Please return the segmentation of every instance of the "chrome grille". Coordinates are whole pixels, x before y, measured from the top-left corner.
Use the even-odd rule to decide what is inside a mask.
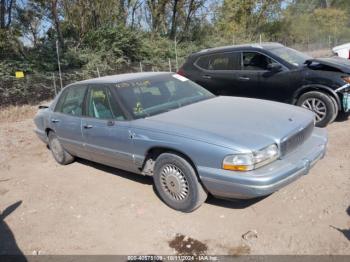
[[[289,153],[305,142],[310,136],[312,132],[314,127],[314,123],[312,121],[311,123],[301,130],[289,136],[282,140],[281,145],[280,143],[281,156],[283,156]]]

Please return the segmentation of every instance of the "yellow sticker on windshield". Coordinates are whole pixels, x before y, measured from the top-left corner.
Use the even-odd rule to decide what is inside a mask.
[[[143,110],[141,102],[138,102],[137,101],[136,106],[134,109],[134,113],[142,113]]]

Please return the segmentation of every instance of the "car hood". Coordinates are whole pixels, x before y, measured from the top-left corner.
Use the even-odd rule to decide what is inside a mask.
[[[313,121],[314,117],[312,112],[299,107],[289,105],[265,100],[261,100],[248,98],[220,96],[157,115],[143,119],[137,120],[135,124],[140,127],[168,133],[206,142],[230,148],[235,150],[244,151],[258,150],[273,143],[279,143],[283,138],[296,132],[302,128],[308,125]]]
[[[338,57],[332,57],[328,58],[324,58],[310,59],[305,62],[308,66],[309,65],[314,62],[317,63],[322,64],[327,66],[332,67],[344,73],[350,74],[350,60],[344,58]]]

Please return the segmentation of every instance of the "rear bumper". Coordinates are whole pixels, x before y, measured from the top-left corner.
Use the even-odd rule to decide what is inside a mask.
[[[323,129],[315,128],[313,133],[308,140],[294,151],[285,156],[285,157],[265,166],[249,172],[237,172],[205,167],[199,167],[198,171],[202,182],[208,191],[215,196],[229,198],[248,199],[268,195],[291,183],[300,177],[307,174],[312,166],[320,159],[324,157],[326,151],[327,139],[327,132]]]

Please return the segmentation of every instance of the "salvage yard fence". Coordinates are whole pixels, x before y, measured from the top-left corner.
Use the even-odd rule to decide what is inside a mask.
[[[96,68],[88,70],[76,70],[62,71],[62,73],[56,72],[34,73],[28,73],[24,72],[24,77],[20,78],[16,78],[15,75],[0,76],[0,108],[12,105],[35,104],[41,101],[52,99],[61,89],[61,82],[63,87],[71,83],[92,78],[100,77],[108,75],[119,74],[123,73],[169,71],[176,72],[177,68],[176,61],[168,59],[162,63],[152,64],[142,61],[121,65],[117,69],[110,68],[106,69],[102,66],[96,65]]]

